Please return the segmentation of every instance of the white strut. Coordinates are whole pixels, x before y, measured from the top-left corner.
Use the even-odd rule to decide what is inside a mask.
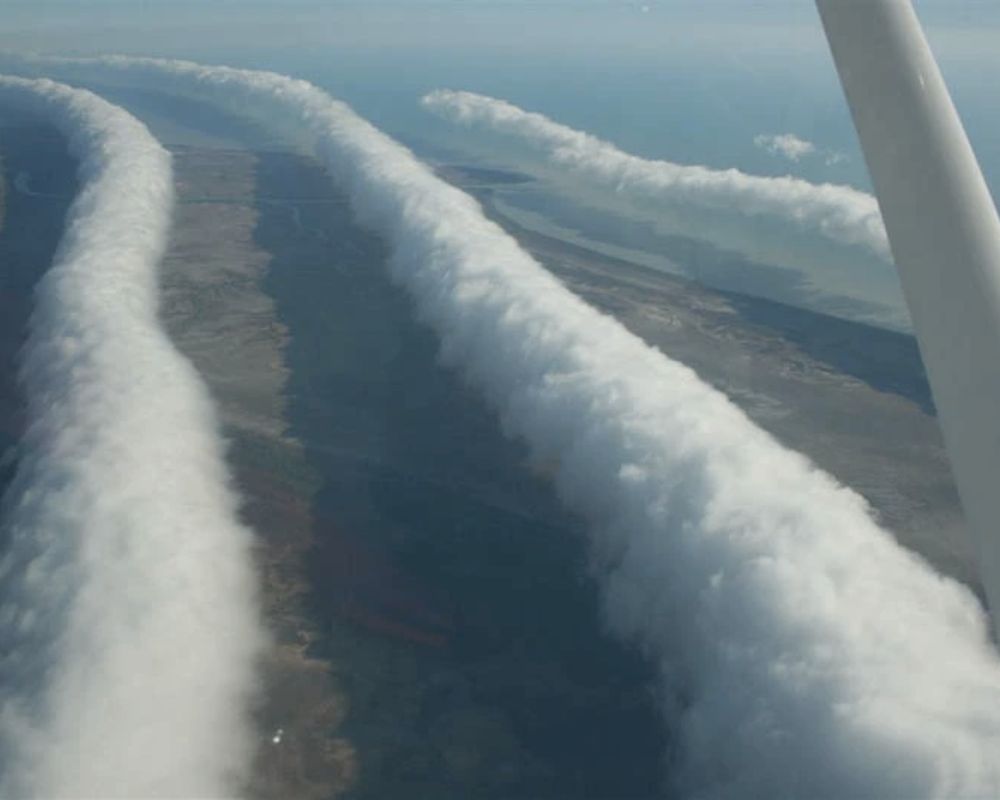
[[[979,573],[992,615],[995,633],[1000,640],[1000,310],[1000,220],[960,120],[909,0],[817,0],[817,4],[873,182],[928,376],[969,529],[978,553]]]

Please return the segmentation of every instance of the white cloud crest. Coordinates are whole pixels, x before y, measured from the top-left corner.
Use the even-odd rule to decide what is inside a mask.
[[[750,218],[767,216],[785,221],[799,229],[818,233],[834,243],[863,246],[885,261],[891,261],[888,242],[875,197],[850,187],[830,184],[813,184],[798,178],[753,176],[734,169],[720,170],[645,159],[625,153],[610,143],[560,124],[538,113],[528,112],[505,101],[464,91],[436,90],[422,98],[422,106],[454,122],[495,132],[526,147],[531,154],[548,162],[563,175],[574,177],[598,190],[633,199],[636,204],[663,203],[682,204],[710,210],[735,212]],[[797,147],[779,136],[787,153],[805,154],[808,143],[799,141]]]
[[[414,297],[420,316],[441,335],[443,358],[460,367],[500,412],[506,433],[525,439],[539,462],[556,465],[556,486],[566,502],[588,520],[593,558],[610,631],[639,645],[661,668],[664,710],[672,735],[670,780],[685,795],[707,798],[996,796],[1000,789],[1000,662],[989,641],[982,610],[969,590],[936,573],[875,524],[864,501],[760,430],[723,395],[571,294],[498,227],[484,218],[476,201],[440,180],[406,150],[312,85],[274,74],[151,60],[115,58],[71,65],[76,74],[125,76],[129,81],[203,97],[298,129],[339,184],[348,190],[360,219],[392,242],[391,273]],[[721,198],[728,182],[745,203],[759,199],[737,176],[709,177],[709,194]],[[825,209],[853,220],[831,187]],[[783,193],[770,195],[776,207],[787,207]]]
[[[48,81],[0,77],[0,100],[43,114],[65,134],[79,163],[80,192],[73,203],[55,261],[38,286],[20,371],[30,422],[20,446],[18,471],[5,499],[0,587],[2,797],[224,797],[239,791],[255,745],[248,713],[263,636],[258,617],[249,531],[239,524],[210,398],[190,364],[173,348],[158,321],[157,269],[169,230],[174,185],[169,155],[132,116],[92,94]]]

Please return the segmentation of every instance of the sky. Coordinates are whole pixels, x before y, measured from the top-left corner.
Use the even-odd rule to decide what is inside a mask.
[[[707,43],[740,42],[753,49],[765,46],[780,52],[815,47],[818,29],[814,5],[808,0],[711,0],[702,3],[691,0],[470,0],[373,0],[358,2],[219,0],[86,0],[4,0],[5,40],[19,46],[30,46],[23,34],[37,35],[37,42],[84,49],[115,47],[129,49],[154,43],[161,47],[204,46],[211,43],[224,48],[238,42],[244,46],[277,47],[289,42],[364,47],[489,45],[512,52],[540,45],[567,50],[591,43],[603,47],[697,47]],[[941,43],[958,50],[992,55],[992,35],[1000,24],[1000,8],[984,0],[923,0],[917,4],[927,24],[941,33]]]

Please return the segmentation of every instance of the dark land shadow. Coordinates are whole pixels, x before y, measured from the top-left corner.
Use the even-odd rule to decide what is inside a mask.
[[[747,323],[768,329],[797,346],[803,353],[835,370],[859,379],[877,391],[896,394],[913,402],[929,415],[937,415],[917,342],[914,336],[830,316],[763,299],[727,292],[720,292]]]
[[[562,509],[547,482],[527,469],[525,448],[502,437],[495,414],[450,371],[438,365],[436,336],[416,322],[410,301],[387,280],[385,244],[354,225],[346,202],[314,162],[286,154],[260,154],[257,178],[259,220],[255,242],[273,256],[265,286],[291,336],[286,349],[289,432],[305,444],[307,458],[323,482],[311,505],[316,541],[309,558],[312,612],[325,633],[317,648],[329,661],[351,707],[340,731],[356,747],[361,768],[353,798],[556,798],[624,800],[661,797],[667,740],[651,689],[656,677],[653,666],[602,633],[597,589],[586,576],[585,536],[579,521]]]
[[[25,405],[17,378],[19,354],[27,334],[27,324],[33,304],[33,293],[38,281],[51,265],[65,226],[67,211],[77,190],[76,163],[67,152],[65,139],[52,127],[39,124],[0,126],[0,166],[3,176],[0,188],[0,497],[5,494],[16,469],[15,449],[24,429]]]

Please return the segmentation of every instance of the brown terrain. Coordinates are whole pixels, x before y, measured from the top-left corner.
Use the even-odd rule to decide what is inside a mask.
[[[245,501],[245,518],[258,534],[258,561],[262,576],[264,612],[274,640],[264,668],[263,700],[257,714],[263,733],[252,794],[259,797],[334,798],[355,781],[354,749],[335,733],[344,718],[346,699],[337,689],[330,665],[306,652],[317,632],[304,611],[304,560],[311,542],[310,496],[315,483],[303,458],[301,445],[285,432],[283,393],[288,372],[282,357],[287,335],[261,285],[270,257],[255,246],[253,237],[258,215],[254,205],[256,157],[246,151],[178,150],[175,155],[178,201],[172,245],[163,265],[163,318],[176,344],[198,367],[216,399],[230,445],[237,483]]]

